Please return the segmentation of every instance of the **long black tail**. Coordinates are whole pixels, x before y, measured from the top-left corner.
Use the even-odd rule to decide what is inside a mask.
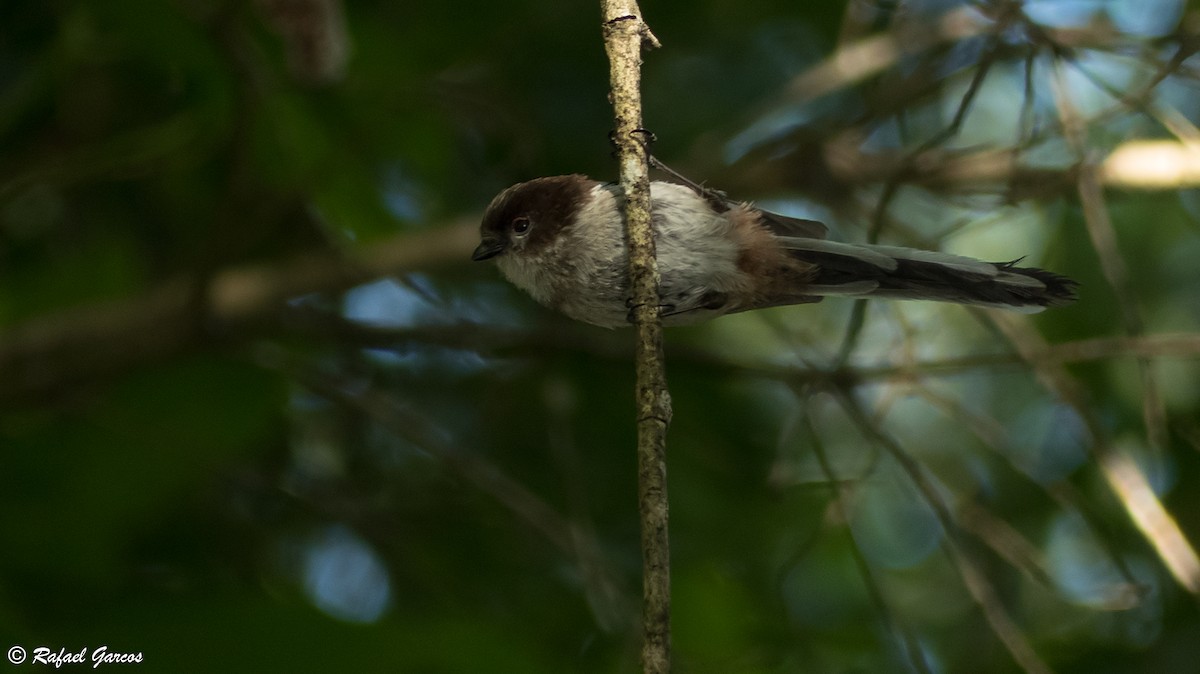
[[[1015,266],[1020,260],[1004,263],[985,262],[951,254],[889,246],[857,245],[795,237],[781,237],[792,256],[819,266],[818,275],[805,290],[814,295],[849,295],[932,300],[1031,311],[1067,304],[1075,300],[1076,281],[1043,269]]]

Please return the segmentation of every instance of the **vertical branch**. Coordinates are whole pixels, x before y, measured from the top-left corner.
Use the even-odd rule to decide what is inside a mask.
[[[643,565],[643,632],[642,663],[644,673],[667,673],[670,668],[670,623],[668,509],[666,482],[666,434],[671,414],[663,360],[662,329],[659,313],[659,280],[652,229],[647,153],[642,122],[640,91],[641,49],[657,47],[659,43],[642,20],[636,0],[601,0],[605,46],[610,63],[611,95],[615,116],[615,141],[618,153],[621,189],[624,193],[633,320],[636,330],[635,352],[637,420],[638,490],[641,521]]]

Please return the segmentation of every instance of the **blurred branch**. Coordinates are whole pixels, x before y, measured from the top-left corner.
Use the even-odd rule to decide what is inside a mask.
[[[476,228],[472,221],[399,237],[355,251],[314,253],[279,261],[220,270],[207,279],[174,279],[140,296],[61,311],[29,320],[0,332],[0,402],[58,393],[77,383],[110,374],[192,348],[210,339],[222,337],[239,325],[261,320],[279,309],[290,298],[309,293],[341,291],[359,283],[384,276],[440,267],[467,260],[474,241]]]
[[[341,0],[257,0],[257,5],[265,20],[283,38],[289,68],[293,76],[303,82],[314,84],[331,84],[343,78],[350,53],[350,41],[345,22]]]
[[[904,660],[909,663],[914,671],[920,674],[929,674],[931,670],[918,641],[909,626],[901,622],[888,602],[868,561],[859,546],[854,544],[852,532],[850,550],[869,597],[896,640]],[[840,520],[847,523],[851,521],[852,488],[836,472],[813,422],[811,411],[807,406],[803,409],[803,420],[808,436],[812,442],[812,448],[823,475],[833,491],[832,506],[836,511]],[[796,391],[799,397],[805,391]]]
[[[1033,125],[1034,64],[1038,56],[1048,55],[1058,62],[1067,62],[1116,101],[1094,117],[1097,121],[1139,110],[1157,121],[1185,142],[1181,144],[1132,140],[1117,146],[1097,177],[1104,185],[1117,188],[1167,190],[1200,185],[1200,160],[1193,144],[1177,128],[1183,115],[1173,114],[1154,98],[1158,85],[1173,74],[1187,76],[1186,61],[1200,46],[1194,31],[1199,22],[1185,19],[1176,33],[1156,41],[1136,41],[1102,20],[1077,30],[1044,27],[1026,15],[1021,3],[1002,1],[965,4],[936,17],[898,20],[888,30],[848,42],[784,86],[781,95],[755,115],[758,122],[775,127],[805,109],[806,104],[829,94],[852,89],[866,98],[859,117],[834,121],[830,128],[816,128],[816,123],[797,125],[753,145],[731,166],[705,171],[729,190],[801,189],[833,203],[856,186],[885,183],[873,224],[900,184],[913,185],[944,193],[994,192],[1005,187],[1007,200],[1064,196],[1078,184],[1079,165],[1052,166],[1022,161],[1022,151],[1056,139],[1064,130],[1055,121]],[[1014,146],[992,149],[938,148],[945,140],[954,136],[993,65],[1024,62],[1026,108],[1020,123],[1024,140]],[[968,67],[973,71],[949,125],[911,148],[867,151],[867,139],[880,130],[903,133],[906,116],[960,78]],[[1139,44],[1144,48],[1138,59],[1156,71],[1143,82],[1117,88],[1088,70],[1073,55],[1082,48],[1117,52]],[[949,52],[955,46],[974,49],[979,40],[986,40],[976,61],[967,66]],[[712,147],[697,148],[697,156],[716,154]],[[1161,56],[1170,45],[1175,47],[1170,56]]]
[[[288,299],[311,292],[336,292],[376,278],[456,264],[469,259],[470,250],[477,241],[477,219],[467,218],[446,226],[396,237],[381,243],[337,254],[325,252],[296,257],[282,262],[236,268],[216,275],[208,286],[207,305],[210,317],[218,320],[235,322],[252,318]]]
[[[1098,518],[1084,498],[1077,493],[1068,481],[1062,480],[1048,486],[1034,478],[1026,468],[1015,462],[1007,448],[1011,446],[1007,428],[995,419],[971,410],[957,399],[937,394],[930,386],[918,385],[916,391],[932,405],[954,419],[978,438],[984,445],[1012,467],[1015,473],[1024,477],[1038,488],[1044,490],[1065,509],[1078,515],[1096,535],[1096,540],[1105,550],[1111,562],[1123,578],[1123,583],[1112,585],[1107,609],[1122,610],[1129,608],[1137,595],[1137,581],[1124,558],[1104,535]],[[982,540],[999,555],[1034,581],[1047,587],[1054,586],[1040,551],[1014,527],[972,500],[962,499],[956,511],[959,524]]]
[[[1130,283],[1130,276],[1119,246],[1098,177],[1098,171],[1087,155],[1086,124],[1074,107],[1063,79],[1060,64],[1056,63],[1054,84],[1055,99],[1068,145],[1081,158],[1084,169],[1079,176],[1078,191],[1086,227],[1094,249],[1099,258],[1102,273],[1115,294],[1126,334],[1132,337],[1141,336],[1145,329],[1140,309]],[[1137,358],[1141,378],[1143,416],[1148,446],[1152,452],[1161,453],[1168,444],[1167,415],[1153,364],[1148,358]],[[1107,452],[1099,457],[1111,484],[1128,506],[1141,495],[1137,493],[1141,486],[1122,465],[1114,465],[1115,452]],[[1137,512],[1150,513],[1154,508],[1144,504],[1138,511],[1130,511],[1141,526],[1142,520],[1136,516]],[[1200,591],[1200,575],[1193,575],[1191,588],[1193,592]],[[1161,507],[1153,493],[1149,491],[1150,498]],[[1142,477],[1140,470],[1134,464],[1133,472]],[[1193,574],[1200,573],[1198,568],[1191,570]],[[1170,517],[1164,510],[1162,516]]]
[[[919,379],[943,376],[952,376],[983,367],[1005,367],[1029,364],[1052,366],[1119,358],[1200,358],[1200,334],[1183,333],[1129,337],[1093,338],[1053,345],[1043,343],[1015,353],[983,354],[897,364],[871,365],[850,365],[828,369],[770,364],[747,364],[733,365],[710,353],[693,349],[678,349],[676,356],[682,359],[702,360],[713,364],[724,363],[742,373],[793,381],[817,382],[826,381],[871,382],[898,379]],[[1002,314],[1006,312],[998,311],[989,313]]]
[[[1027,673],[1050,673],[1050,669],[1035,652],[998,597],[994,588],[974,557],[962,543],[957,525],[947,502],[924,468],[866,412],[851,391],[839,388],[834,390],[838,402],[847,415],[867,438],[887,451],[901,467],[932,509],[944,531],[946,543],[944,548],[959,572],[966,588],[994,632],[1016,662]]]
[[[945,14],[931,25],[902,23],[899,28],[846,43],[824,60],[794,78],[784,88],[784,99],[793,103],[814,99],[854,85],[895,65],[901,58],[924,51],[938,44],[952,42],[984,32],[989,26],[979,20],[980,15],[969,7],[960,7]]]
[[[433,424],[425,414],[374,387],[368,387],[313,372],[281,365],[290,370],[306,387],[319,395],[356,411],[392,434],[427,452],[459,477],[493,499],[551,543],[575,563],[587,585],[588,597],[598,622],[604,629],[613,629],[625,619],[623,598],[610,563],[603,558],[602,549],[592,527],[566,518],[549,504],[483,456],[460,449],[445,430]]]
[[[604,560],[599,548],[599,538],[591,511],[590,486],[593,477],[587,470],[582,450],[576,441],[576,424],[581,410],[572,386],[566,378],[551,376],[546,378],[542,388],[542,401],[546,414],[546,436],[551,455],[561,477],[567,504],[566,513],[572,522],[577,545],[587,549],[587,554],[580,554],[580,576],[586,600],[600,628],[606,632],[631,634],[635,616],[633,600],[623,587],[614,582],[609,569],[597,563]]]
[[[964,4],[932,20],[898,22],[889,30],[841,44],[835,52],[791,80],[783,89],[785,102],[794,104],[813,100],[857,85],[899,64],[901,60],[927,51],[939,45],[955,43],[983,34],[998,36],[1013,28],[1021,30],[1029,41],[1060,55],[1068,54],[1077,49],[1110,49],[1128,45],[1128,37],[1110,24],[1098,22],[1083,28],[1053,28],[1040,25],[1025,15],[1021,2],[1003,1]],[[1182,32],[1172,38],[1182,43],[1196,36]],[[1174,59],[1177,67],[1184,58]],[[1188,53],[1195,49],[1188,44]]]
[[[1059,168],[1036,167],[1023,164],[1019,155],[1008,149],[989,149],[972,151],[927,149],[911,156],[901,152],[865,152],[861,151],[862,139],[856,131],[850,131],[827,142],[823,149],[831,171],[841,180],[855,185],[879,182],[890,178],[938,191],[960,192],[1006,186],[1008,190],[1007,199],[1014,200],[1062,194],[1079,181],[1080,164]],[[1096,182],[1109,187],[1134,190],[1173,190],[1200,186],[1200,145],[1171,141],[1149,141],[1135,140],[1117,145],[1098,167]]]
[[[1171,333],[1136,337],[1092,338],[1050,345],[1024,352],[994,353],[875,365],[843,364],[828,368],[745,361],[692,344],[682,343],[672,345],[673,359],[737,375],[781,380],[796,383],[842,382],[864,384],[892,380],[913,380],[954,376],[977,369],[1023,366],[1029,363],[1066,364],[1125,358],[1186,359],[1200,358],[1200,334]],[[292,334],[306,334],[358,347],[403,349],[414,344],[473,350],[490,356],[539,355],[552,351],[571,351],[615,361],[629,361],[633,350],[621,334],[584,329],[564,320],[531,331],[471,323],[401,328],[379,327],[353,322],[339,316],[298,307],[283,314],[282,328]]]
[[[651,218],[651,201],[647,150],[645,143],[648,134],[642,127],[640,73],[642,49],[660,46],[643,19],[636,0],[601,0],[604,43],[610,64],[611,98],[615,115],[614,141],[617,148],[629,253],[629,272],[633,321],[636,332],[635,352],[637,419],[638,489],[641,520],[643,567],[643,627],[642,668],[646,673],[665,674],[670,670],[670,596],[666,440],[671,412],[665,372],[660,311],[659,280]]]
[[[444,430],[435,426],[424,416],[398,400],[374,387],[365,387],[311,372],[294,372],[305,387],[325,398],[352,408],[398,437],[410,442],[435,457],[482,492],[489,495],[537,531],[562,552],[574,555],[572,525],[552,507],[484,457],[460,450]]]
[[[1000,312],[990,312],[987,317],[1028,361],[1043,384],[1077,412],[1087,427],[1093,454],[1098,460],[1099,467],[1115,496],[1179,584],[1193,595],[1200,595],[1200,557],[1151,487],[1148,478],[1127,451],[1119,449],[1110,437],[1104,424],[1089,407],[1083,387],[1059,363],[1036,358],[1035,354],[1045,351],[1047,347],[1039,334],[1017,316]]]
[[[1060,64],[1056,63],[1054,82],[1054,94],[1067,143],[1079,159],[1082,169],[1079,174],[1077,188],[1088,232],[1101,263],[1101,267],[1105,277],[1115,294],[1127,335],[1136,336],[1142,332],[1143,326],[1138,307],[1129,284],[1129,273],[1119,250],[1115,232],[1105,204],[1093,158],[1089,156],[1086,141],[1086,126],[1076,110],[1068,95]]]

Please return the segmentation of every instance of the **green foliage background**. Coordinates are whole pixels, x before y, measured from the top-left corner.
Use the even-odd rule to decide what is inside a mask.
[[[636,672],[639,574],[629,335],[574,327],[534,306],[464,254],[460,263],[426,274],[304,297],[242,322],[207,314],[202,300],[119,348],[74,346],[0,373],[0,644],[144,652],[139,671]],[[1021,634],[1057,672],[1195,671],[1196,599],[1175,582],[1102,479],[1084,416],[1141,465],[1185,534],[1196,539],[1200,388],[1194,341],[1200,330],[1200,237],[1196,191],[1111,192],[1107,204],[1146,334],[1191,337],[1190,357],[1154,355],[1148,377],[1121,353],[1068,366],[1083,389],[1084,410],[1058,400],[989,321],[958,307],[870,304],[851,367],[826,376],[855,310],[848,300],[741,316],[670,333],[666,352],[676,417],[670,433],[675,658],[679,672],[825,672],[942,671],[1020,671],[964,585],[941,526],[902,468],[837,401],[848,390],[933,478],[958,516],[986,511],[1023,543],[997,547],[976,529],[960,535]],[[288,2],[6,0],[0,13],[0,353],[29,325],[56,325],[84,314],[123,320],[107,302],[144,296],[176,282],[198,289],[223,270],[313,251],[356,251],[477,216],[498,189],[537,175],[578,172],[615,179],[608,141],[607,69],[594,2],[346,2],[342,8],[350,53],[344,68],[325,82],[288,60],[300,41],[278,27]],[[781,103],[780,88],[833,51],[848,17],[845,3],[760,0],[656,1],[642,6],[664,49],[646,56],[646,121],[666,162],[737,197],[807,209],[849,240],[865,239],[888,177],[851,179],[832,170],[821,144],[854,125],[871,132],[863,147],[912,147],[947,126],[987,47],[970,39],[937,54],[928,92],[901,77],[929,65],[918,57],[812,102]],[[1124,334],[1118,303],[1090,241],[1061,143],[1050,137],[1039,160],[1068,176],[1028,198],[1005,198],[1005,184],[961,193],[899,179],[883,239],[998,259],[1022,256],[1082,280],[1080,303],[1031,319],[1051,343]],[[1023,92],[1021,61],[1005,52],[949,149],[1001,146]],[[464,461],[434,447],[480,458],[570,521],[578,549],[565,550],[465,475]],[[1153,116],[1132,111],[1088,128],[1087,143],[1100,155],[1127,138],[1170,138]],[[1200,116],[1193,58],[1151,96],[1196,123]],[[869,370],[966,356],[981,361],[929,379]],[[881,4],[874,31],[898,11],[933,20],[956,2]],[[1144,401],[1155,390],[1167,434],[1148,440]],[[1131,38],[1164,61],[1178,41],[1168,32]],[[363,406],[369,393],[405,411],[391,427]],[[816,457],[820,448],[850,491],[845,509]],[[1182,5],[1178,29],[1194,41],[1198,6]],[[1044,127],[1055,119],[1043,76],[1037,94]],[[1100,22],[1129,3],[1084,3]],[[1036,558],[1023,568],[1002,553],[1027,548]],[[881,94],[897,81],[913,87],[911,98]],[[906,633],[924,656],[904,655]]]

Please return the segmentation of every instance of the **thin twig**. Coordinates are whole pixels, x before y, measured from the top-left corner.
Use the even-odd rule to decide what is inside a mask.
[[[1200,596],[1200,556],[1150,485],[1150,481],[1128,452],[1117,446],[1102,423],[1089,407],[1082,385],[1068,373],[1061,363],[1027,358],[1042,384],[1073,408],[1084,422],[1090,435],[1090,446],[1100,469],[1116,498],[1179,584],[1194,596]],[[1044,352],[1046,348],[1043,338],[1025,322],[1003,312],[993,312],[986,316],[1023,355]]]
[[[944,531],[946,544],[945,549],[961,575],[965,586],[994,632],[1020,667],[1028,673],[1050,673],[1050,668],[1033,649],[1028,640],[1008,612],[974,557],[963,544],[949,505],[924,468],[875,422],[850,391],[838,388],[833,391],[841,407],[860,430],[873,442],[884,448],[908,476],[933,511]]]
[[[642,663],[644,672],[664,674],[670,670],[670,578],[669,569],[666,434],[671,414],[663,354],[661,319],[659,313],[659,279],[651,221],[650,187],[646,133],[641,124],[640,71],[642,49],[659,45],[642,19],[636,0],[602,0],[603,34],[610,65],[611,95],[615,116],[615,139],[620,167],[620,184],[624,195],[633,319],[636,330],[635,354],[637,415],[638,491],[641,519],[643,566],[643,630]]]
[[[869,596],[885,624],[896,640],[898,648],[904,660],[919,674],[928,674],[932,671],[920,647],[919,641],[908,626],[900,620],[886,598],[871,566],[859,546],[855,542],[849,548]],[[833,491],[832,504],[842,521],[850,523],[851,488],[837,474],[814,425],[810,409],[806,405],[803,412],[803,421],[807,434],[812,440],[811,445],[822,473]],[[806,391],[796,390],[797,396],[803,396]]]
[[[1113,585],[1110,594],[1114,599],[1109,608],[1116,610],[1129,607],[1127,602],[1136,596],[1138,583],[1125,559],[1112,542],[1115,537],[1105,530],[1104,523],[1084,497],[1066,479],[1045,486],[1018,464],[1004,448],[1011,445],[1007,429],[996,419],[971,411],[957,399],[935,393],[930,387],[918,384],[914,389],[932,405],[940,409],[973,434],[991,451],[1001,458],[1019,475],[1042,489],[1067,512],[1075,514],[1083,521],[1122,578],[1122,583]],[[1053,585],[1041,554],[1008,523],[990,514],[980,505],[966,501],[959,504],[958,513],[960,525],[980,538],[1002,557],[1033,580],[1048,587]]]
[[[468,260],[478,229],[473,220],[414,234],[406,234],[372,246],[342,251],[324,250],[273,261],[218,270],[205,278],[177,277],[139,295],[38,316],[0,331],[0,402],[9,399],[25,400],[71,390],[76,384],[116,374],[136,366],[172,356],[203,344],[206,339],[236,335],[241,327],[275,314],[292,297],[318,292],[337,292],[382,276],[437,268]]]
[[[1097,167],[1085,153],[1086,124],[1076,109],[1070,97],[1061,68],[1055,67],[1055,97],[1065,136],[1069,144],[1082,160],[1079,174],[1078,191],[1087,231],[1100,261],[1102,273],[1115,294],[1126,335],[1139,338],[1144,332],[1144,322],[1130,283],[1130,275],[1116,239],[1116,233],[1105,203]],[[1164,451],[1168,441],[1166,414],[1153,364],[1149,359],[1139,357],[1137,361],[1142,382],[1143,416],[1149,446],[1154,453]]]
[[[450,440],[450,436],[417,410],[377,388],[358,385],[316,372],[297,371],[293,373],[307,389],[326,399],[348,406],[396,436],[427,452],[481,492],[490,496],[519,519],[526,523],[562,552],[571,556],[575,555],[574,525],[549,504],[483,456],[463,450]]]

